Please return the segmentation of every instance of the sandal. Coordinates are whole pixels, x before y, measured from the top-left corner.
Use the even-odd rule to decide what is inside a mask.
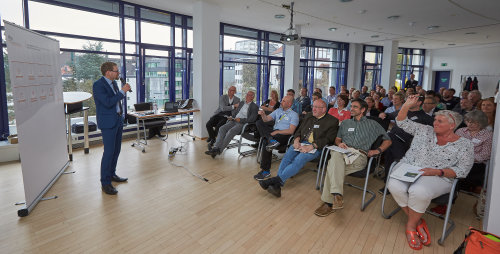
[[[416,231],[412,231],[406,230],[407,242],[408,240],[409,247],[415,250],[421,250],[422,248],[421,242],[417,232]]]
[[[419,225],[417,225],[416,229],[419,235],[421,243],[426,246],[430,244],[431,243],[431,239],[430,235],[429,230],[424,219],[421,219],[421,221]],[[425,238],[424,236],[425,234]]]

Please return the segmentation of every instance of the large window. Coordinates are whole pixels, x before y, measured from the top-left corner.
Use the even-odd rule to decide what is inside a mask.
[[[323,92],[323,96],[326,97],[330,86],[334,86],[337,90],[341,85],[345,85],[347,77],[347,69],[348,49],[349,45],[345,43],[327,41],[312,39],[307,39],[303,38],[303,44],[300,51],[300,74],[299,83],[301,87],[307,87],[310,95],[312,95],[313,88],[320,88]]]
[[[234,85],[237,90],[236,96],[243,98],[248,91],[254,91],[256,94],[256,102],[259,104],[268,99],[271,90],[276,90],[280,95],[280,99],[283,95],[284,55],[284,45],[279,42],[279,35],[273,33],[252,29],[233,26],[225,24],[221,24],[221,67],[220,94],[225,94],[229,87]]]
[[[27,27],[58,40],[61,47],[60,60],[64,91],[81,91],[92,92],[92,83],[101,77],[100,66],[105,60],[118,63],[121,74],[133,88],[134,93],[127,93],[127,109],[133,109],[134,103],[146,101],[158,101],[161,105],[165,101],[185,99],[192,97],[192,17],[163,11],[134,4],[130,4],[117,0],[87,0],[83,1],[71,0],[28,0],[24,10],[22,0],[8,0],[0,4],[0,13],[5,14],[2,18]],[[0,87],[6,87],[5,91],[0,90],[5,99],[0,98],[0,109],[7,114],[0,114],[1,121],[15,126],[15,118],[9,80],[8,55],[4,38],[3,22],[0,28],[2,40],[1,46],[4,71],[6,75],[0,79]],[[95,115],[95,106],[93,100],[85,102],[90,108],[89,115]],[[0,131],[5,132],[3,127]],[[25,18],[24,13],[28,14]]]
[[[364,45],[363,48],[363,57],[361,82],[362,86],[366,86],[371,89],[375,89],[375,86],[381,82],[382,63],[383,47],[381,46],[372,46]]]
[[[404,83],[409,79],[411,74],[415,74],[415,78],[421,86],[423,76],[424,66],[425,50],[423,49],[399,48],[398,53],[397,61],[396,84],[395,84],[398,88],[404,88]]]

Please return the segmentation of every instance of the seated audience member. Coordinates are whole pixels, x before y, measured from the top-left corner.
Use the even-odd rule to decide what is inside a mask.
[[[468,95],[468,98],[471,102],[473,107],[476,108],[479,106],[479,102],[481,101],[482,97],[481,93],[477,90],[472,90],[474,91],[470,91]]]
[[[346,119],[350,119],[351,115],[349,110],[345,109],[349,102],[349,99],[344,95],[339,95],[337,99],[337,107],[331,108],[327,113],[333,116],[341,122]]]
[[[424,96],[424,98],[426,94],[426,90],[422,89],[421,89],[416,93],[420,96]]]
[[[446,107],[445,109],[449,110],[453,110],[455,107],[460,101],[460,99],[456,97],[453,97],[454,92],[453,92],[454,90],[449,89],[445,89],[444,92],[444,94],[441,101]]]
[[[368,158],[382,153],[392,144],[386,132],[376,121],[366,118],[365,115],[368,106],[366,102],[360,99],[352,100],[351,107],[351,114],[354,118],[343,121],[340,126],[334,144],[341,148],[350,150],[358,156],[348,165],[342,153],[335,151],[330,151],[331,157],[328,163],[321,200],[324,202],[314,213],[318,216],[323,217],[328,215],[343,207],[343,191],[344,179],[346,175],[365,169],[367,164]],[[375,151],[369,149],[379,136],[383,136],[383,142]]]
[[[265,115],[264,111],[259,111],[259,115],[262,117],[262,121],[265,122],[274,121],[274,126],[270,126],[259,121],[257,121],[257,128],[263,140],[262,146],[266,148],[261,151],[261,161],[260,163],[261,171],[253,177],[257,180],[263,180],[270,176],[270,168],[272,160],[272,150],[282,145],[286,146],[290,137],[294,132],[299,123],[299,117],[297,113],[290,108],[291,105],[294,100],[292,96],[285,96],[282,100],[281,107],[273,112],[269,115]]]
[[[479,108],[481,111],[485,113],[488,119],[488,126],[485,128],[491,131],[493,131],[493,129],[495,122],[496,108],[497,106],[495,102],[493,97],[491,97],[481,101],[479,104],[480,105]]]
[[[415,95],[416,93],[415,89],[413,88],[407,88],[405,94],[406,95]]]
[[[361,92],[359,98],[363,100],[367,97],[371,95],[368,92],[368,88],[367,86],[363,86],[361,89]]]
[[[399,161],[405,154],[410,147],[413,137],[414,136],[406,132],[396,124],[392,128],[388,133],[389,137],[391,138],[392,144],[389,148],[384,155],[384,159],[385,179],[386,181],[391,164],[395,161]],[[433,126],[434,117],[430,116],[420,109],[425,102],[424,97],[419,96],[417,102],[408,109],[407,118],[412,121],[428,126]],[[388,120],[395,120],[399,112],[397,111],[386,115]],[[380,191],[383,192],[383,187]]]
[[[321,94],[318,92],[314,92],[312,96],[312,102],[311,104],[306,106],[303,110],[302,114],[304,114],[304,115],[310,112],[312,112],[312,106],[314,102],[315,101],[319,99],[321,99]]]
[[[368,106],[366,113],[366,116],[370,116],[377,117],[379,116],[380,112],[375,106],[375,100],[371,97],[369,96],[364,99]]]
[[[303,112],[306,108],[307,107],[311,105],[311,99],[307,94],[308,91],[306,87],[302,87],[300,92],[300,96],[295,100],[301,104],[301,108]]]
[[[394,89],[389,89],[387,96],[383,97],[381,101],[384,106],[384,107],[388,108],[392,106],[393,106],[392,100],[393,102],[393,97],[396,92]]]
[[[352,86],[349,90],[349,99],[351,100],[354,92],[355,91],[357,90],[353,87]]]
[[[244,123],[252,123],[256,121],[258,114],[258,107],[253,101],[256,93],[252,91],[248,91],[245,98],[245,101],[241,101],[237,107],[232,111],[232,115],[227,118],[227,123],[220,127],[215,144],[204,154],[211,155],[213,159],[222,152],[232,140],[234,136],[238,135],[242,131]]]
[[[378,92],[377,92],[373,95],[372,99],[373,97],[374,103],[374,109],[375,107],[378,111],[383,112],[385,109],[384,105],[381,103],[380,99],[382,96],[382,94]]]
[[[337,97],[335,89],[335,87],[331,86],[329,89],[329,94],[326,99],[328,104],[328,106],[329,108],[334,106],[336,102]]]
[[[453,111],[458,113],[463,116],[467,113],[475,109],[473,106],[472,102],[468,99],[462,99],[459,104],[457,108],[456,106]]]
[[[467,98],[468,98],[469,91],[462,91],[460,95],[460,99]]]
[[[492,132],[486,129],[488,125],[488,117],[481,111],[475,110],[468,113],[464,116],[464,120],[467,126],[468,127],[461,128],[456,131],[457,135],[471,140],[474,147],[474,163],[471,170],[465,179],[462,179],[459,183],[459,188],[471,192],[477,193],[479,194],[483,184],[485,174],[486,162],[490,160],[493,136]]]
[[[236,86],[229,87],[227,95],[220,96],[219,101],[219,105],[213,116],[209,120],[206,124],[206,126],[209,136],[207,142],[212,145],[214,143],[220,127],[225,124],[227,120],[227,116],[230,116],[233,109],[237,108],[240,102],[240,98],[235,96],[236,90]]]
[[[435,112],[439,111],[440,110],[436,107],[437,105],[436,101],[434,96],[425,96],[425,98],[424,102],[422,106],[422,110],[427,114],[430,116],[434,117]]]
[[[372,97],[376,94],[374,93],[378,93],[374,90],[370,90],[369,95],[370,93],[370,97],[374,98]]]
[[[444,95],[444,91],[447,89],[444,87],[440,87],[439,92],[439,93],[441,96],[442,98]]]
[[[440,110],[446,110],[447,108],[445,104],[441,102],[442,100],[442,96],[440,94],[436,93],[435,92],[434,96],[437,102],[437,106],[436,107]]]
[[[387,108],[384,112],[386,114],[388,114],[396,111],[400,109],[402,106],[404,102],[405,97],[403,93],[402,92],[398,92],[394,94],[392,102],[393,105]],[[380,116],[380,118],[384,119],[386,117],[384,116]]]
[[[292,89],[288,89],[287,92],[287,96],[291,96],[294,99],[292,104],[291,109],[297,113],[298,114],[300,114],[302,111],[302,105],[296,100],[295,99],[295,91]]]
[[[401,109],[396,119],[399,127],[414,137],[410,148],[401,161],[407,164],[422,168],[423,174],[413,183],[403,181],[390,177],[387,182],[388,188],[392,196],[408,217],[406,225],[406,235],[409,246],[415,250],[421,249],[423,245],[431,244],[430,234],[426,224],[422,217],[430,203],[432,199],[450,192],[453,178],[465,178],[473,164],[473,145],[468,139],[460,137],[454,133],[455,128],[461,123],[462,117],[455,112],[444,110],[437,112],[433,127],[413,122],[407,118],[408,111],[418,103],[418,97],[410,96]]]
[[[269,114],[280,107],[280,105],[278,93],[276,90],[272,90],[270,99],[266,100],[261,106],[260,108],[267,114]]]
[[[259,181],[260,186],[265,190],[277,197],[281,197],[281,188],[289,178],[297,174],[306,163],[320,156],[324,146],[332,144],[337,134],[338,126],[338,119],[326,113],[327,105],[323,100],[319,99],[314,101],[312,112],[307,114],[294,135],[294,139],[293,144],[289,147],[280,164],[277,176],[265,180]]]
[[[328,102],[326,98],[322,96],[322,89],[320,88],[314,88],[313,93],[313,94],[316,93],[320,94],[321,96],[320,98],[328,104]],[[311,104],[312,106],[312,103]]]
[[[422,86],[418,85],[415,87],[415,92],[419,94],[420,94],[420,90],[422,90]],[[425,94],[425,89],[424,92]]]

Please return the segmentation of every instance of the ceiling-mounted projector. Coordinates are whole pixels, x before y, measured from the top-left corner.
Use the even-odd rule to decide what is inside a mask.
[[[280,41],[285,44],[292,45],[300,45],[301,43],[301,39],[294,28],[293,23],[293,17],[294,13],[293,9],[294,3],[292,1],[290,5],[282,5],[282,7],[289,10],[291,15],[290,24],[289,28],[282,34],[281,33]]]

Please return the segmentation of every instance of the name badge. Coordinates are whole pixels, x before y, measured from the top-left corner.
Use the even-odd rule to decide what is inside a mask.
[[[414,117],[409,118],[414,121],[418,119],[418,117],[416,116],[412,116]]]
[[[473,138],[471,141],[475,144],[480,144],[481,142],[482,141],[476,138]]]
[[[351,132],[355,131],[355,128],[348,128],[348,131]]]
[[[321,126],[317,125],[314,125],[313,128],[319,128]]]

